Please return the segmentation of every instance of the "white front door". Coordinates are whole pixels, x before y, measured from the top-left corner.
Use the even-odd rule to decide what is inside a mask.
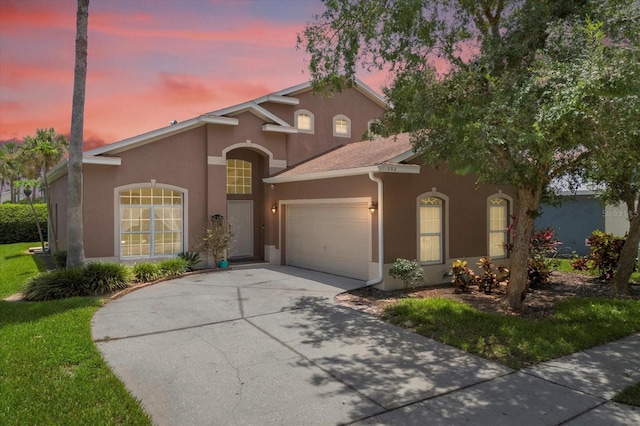
[[[227,211],[228,219],[234,234],[233,240],[227,257],[234,257],[253,256],[253,201],[249,200],[234,200],[228,202]]]

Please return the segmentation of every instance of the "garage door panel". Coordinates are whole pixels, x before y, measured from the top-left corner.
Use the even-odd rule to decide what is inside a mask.
[[[371,255],[371,216],[365,203],[351,203],[349,204],[319,204],[291,205],[287,206],[286,251],[287,264],[346,276],[361,279],[368,279],[368,266]]]

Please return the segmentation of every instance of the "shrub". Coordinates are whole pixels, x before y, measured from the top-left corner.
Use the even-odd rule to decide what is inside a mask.
[[[22,291],[24,299],[31,301],[43,301],[57,299],[67,298],[86,295],[83,286],[83,272],[82,268],[72,268],[70,269],[61,269],[49,272],[42,273],[28,281]]]
[[[57,251],[53,253],[53,257],[55,261],[57,269],[62,269],[66,268],[67,252],[65,251]]]
[[[40,241],[40,239],[30,206],[25,204],[5,204],[0,205],[0,244],[7,244],[21,242],[25,242]],[[46,204],[34,204],[37,216],[42,229],[46,229],[47,223],[47,209]]]
[[[146,262],[148,263],[133,264],[132,271],[137,281],[142,282],[147,282],[152,281],[160,277],[160,273],[158,268],[158,264]]]
[[[415,260],[411,260],[399,258],[393,262],[393,264],[388,274],[394,278],[400,279],[403,281],[405,292],[407,291],[409,287],[414,287],[423,283],[424,279],[424,272],[419,263]]]
[[[480,291],[483,291],[487,294],[491,293],[494,286],[497,287],[499,283],[508,279],[509,270],[503,266],[495,267],[490,258],[485,257],[480,259],[477,264],[484,272],[482,277],[476,277]],[[473,274],[472,270],[470,274]]]
[[[195,266],[199,263],[201,262],[200,255],[198,252],[183,252],[178,255],[178,257],[187,261],[187,267],[189,271],[190,271],[194,270]]]
[[[592,268],[599,272],[600,279],[607,281],[613,278],[618,262],[621,251],[626,238],[616,237],[611,234],[604,233],[596,229],[588,239],[590,250],[589,256],[592,263]]]
[[[588,271],[590,268],[589,263],[589,259],[585,257],[577,257],[572,261],[571,266],[573,270],[582,271]]]
[[[178,257],[176,258],[167,259],[162,261],[157,264],[158,272],[159,277],[171,276],[175,276],[184,274],[188,269],[188,262],[184,259]]]
[[[128,268],[124,265],[116,263],[90,263],[78,268],[62,269],[43,273],[28,281],[22,291],[25,299],[32,301],[41,301],[83,296],[96,296],[106,294],[129,287],[131,280],[131,274]]]
[[[92,296],[106,294],[129,287],[132,279],[132,274],[129,268],[125,265],[118,263],[95,262],[86,264],[83,268],[83,283],[88,295]]]
[[[531,237],[530,242],[528,265],[528,277],[530,288],[536,288],[548,283],[550,278],[555,260],[553,259],[558,252],[559,241],[554,238],[555,231],[551,226],[534,233]]]
[[[467,286],[475,283],[477,278],[474,273],[467,265],[467,261],[458,259],[452,263],[450,268],[449,275],[452,276],[452,282],[455,288],[455,292],[463,292],[467,290]]]

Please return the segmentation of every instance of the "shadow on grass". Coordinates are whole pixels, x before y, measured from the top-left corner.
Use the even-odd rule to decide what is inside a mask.
[[[100,298],[85,298],[77,297],[75,298],[65,299],[42,302],[22,302],[24,301],[14,302],[0,301],[0,329],[5,326],[22,323],[35,322],[43,318],[63,313],[71,310],[93,306],[97,307],[101,306]]]

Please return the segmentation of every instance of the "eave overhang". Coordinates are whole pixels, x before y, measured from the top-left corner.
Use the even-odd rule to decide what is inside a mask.
[[[345,177],[363,175],[367,175],[370,173],[391,173],[416,174],[420,174],[420,166],[411,164],[401,164],[385,163],[383,164],[375,165],[349,169],[335,170],[295,175],[291,175],[275,176],[263,179],[264,183],[272,184],[281,183],[305,181],[323,179]]]

